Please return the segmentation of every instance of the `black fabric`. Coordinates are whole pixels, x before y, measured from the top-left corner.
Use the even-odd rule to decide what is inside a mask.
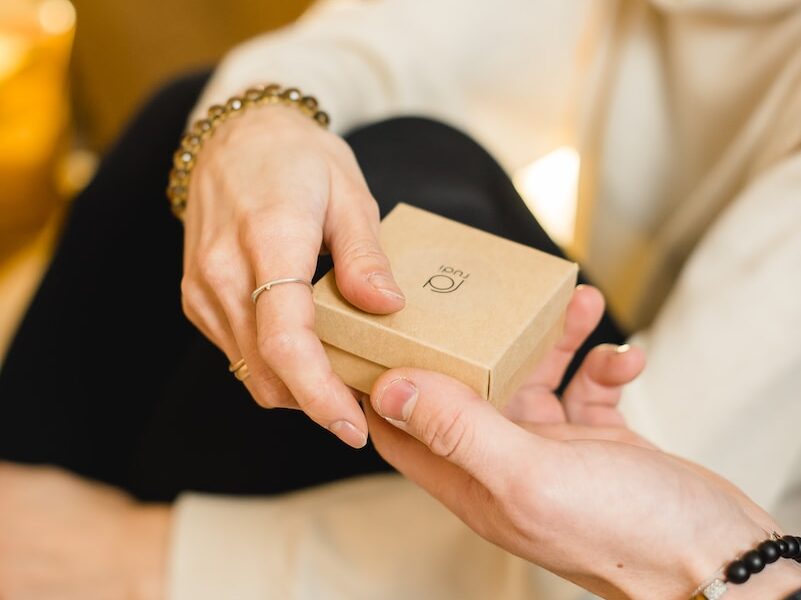
[[[390,469],[370,447],[358,451],[350,449],[296,411],[260,409],[227,370],[227,359],[184,319],[180,306],[182,227],[170,214],[163,194],[172,154],[206,75],[196,75],[171,83],[149,102],[107,156],[90,186],[75,200],[52,263],[15,338],[0,373],[0,459],[61,465],[82,475],[117,485],[146,500],[170,500],[183,490],[241,494],[273,494],[354,475]],[[426,119],[399,118],[362,128],[348,137],[384,215],[400,200],[555,254],[560,252],[523,205],[506,175],[484,150],[457,130]],[[621,342],[622,334],[607,317],[586,347],[602,342]],[[329,259],[321,259],[318,276],[330,267]]]

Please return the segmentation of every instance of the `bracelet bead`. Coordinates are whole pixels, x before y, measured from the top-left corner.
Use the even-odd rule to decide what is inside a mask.
[[[207,111],[207,116],[196,121],[181,139],[178,150],[173,154],[173,168],[170,172],[167,193],[172,210],[176,217],[182,220],[187,204],[191,173],[203,144],[214,132],[217,128],[229,118],[242,113],[249,107],[281,103],[296,107],[304,114],[310,117],[323,128],[327,128],[330,122],[328,114],[320,110],[318,102],[313,96],[304,96],[298,88],[283,88],[275,83],[264,86],[255,86],[247,89],[242,95],[229,98],[224,105],[212,105]]]
[[[736,584],[741,584],[747,582],[750,577],[750,573],[744,562],[740,560],[736,560],[729,564],[725,571],[726,580],[731,583]]]
[[[249,88],[243,96],[246,105],[248,106],[256,104],[262,97],[264,90],[264,86]]]
[[[185,150],[179,150],[176,154],[174,158],[174,164],[175,168],[180,169],[187,170],[191,170],[194,165],[195,157],[193,153]]]
[[[770,564],[776,562],[781,556],[780,550],[778,544],[772,540],[767,540],[760,544],[757,549],[766,564]]]
[[[212,105],[207,111],[207,115],[209,120],[213,123],[219,119],[224,118],[226,110],[224,106],[218,105]]]
[[[235,97],[228,100],[225,107],[225,116],[228,117],[235,115],[241,112],[244,106],[244,102],[239,97]]]
[[[211,121],[207,119],[199,119],[193,126],[191,131],[203,140],[207,139],[210,135],[213,130],[213,126]]]
[[[296,88],[287,88],[281,95],[281,99],[291,102],[297,102],[301,100],[302,96],[301,92]]]
[[[785,558],[796,558],[799,553],[799,544],[798,540],[794,536],[786,535],[782,539],[787,546],[787,550],[781,555]]]
[[[729,585],[736,585],[745,583],[750,580],[751,576],[761,572],[769,565],[776,562],[781,558],[786,558],[801,562],[801,537],[788,535],[782,536],[773,531],[770,538],[760,543],[755,549],[749,550],[717,572],[714,576],[703,583],[693,593],[691,600],[718,600],[726,594]],[[801,600],[801,589],[799,591],[783,599],[785,600]]]
[[[749,572],[753,574],[761,572],[766,566],[765,562],[760,554],[757,550],[751,550],[743,555],[742,560]]]

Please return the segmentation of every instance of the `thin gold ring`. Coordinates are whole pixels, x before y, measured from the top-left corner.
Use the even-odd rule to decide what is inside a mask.
[[[244,358],[243,358],[229,365],[228,369],[239,381],[243,381],[248,378],[250,374],[248,366]]]
[[[292,277],[290,278],[282,278],[269,281],[259,286],[252,292],[251,297],[253,304],[257,302],[258,298],[263,292],[268,291],[273,287],[281,284],[298,283],[306,285],[310,290],[314,290],[313,284],[309,281],[305,279]]]

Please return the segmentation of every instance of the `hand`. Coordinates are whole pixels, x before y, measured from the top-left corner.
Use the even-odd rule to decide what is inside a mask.
[[[350,149],[342,139],[325,131],[299,110],[278,105],[250,111],[225,123],[205,145],[193,170],[186,218],[184,273],[182,285],[184,311],[191,321],[234,362],[244,357],[251,373],[245,384],[260,406],[301,408],[315,421],[355,448],[366,444],[367,424],[352,393],[333,372],[314,329],[314,308],[309,290],[299,285],[280,285],[261,295],[255,308],[249,296],[255,287],[267,281],[287,277],[312,278],[321,248],[330,249],[335,266],[336,283],[346,300],[369,313],[386,314],[403,308],[405,301],[378,241],[379,212]]]
[[[766,537],[765,531],[778,529],[774,521],[733,485],[702,468],[659,451],[626,428],[616,408],[620,387],[640,371],[644,362],[640,351],[618,353],[604,346],[591,351],[568,388],[561,406],[553,392],[575,350],[595,323],[593,316],[603,304],[595,291],[578,291],[569,307],[565,336],[521,389],[507,412],[537,423],[514,424],[463,384],[442,375],[415,369],[395,369],[384,374],[376,383],[366,413],[377,450],[397,469],[429,491],[483,537],[594,592],[610,598],[687,598],[695,587],[725,563]]]
[[[168,507],[139,505],[126,495],[110,487],[89,482],[55,468],[22,466],[0,462],[0,597],[4,600],[32,599],[39,600],[157,600],[163,597],[164,574],[170,513]]]
[[[538,364],[504,408],[503,412],[506,417],[515,421],[543,424],[562,424],[568,422],[596,427],[610,427],[619,428],[625,424],[617,408],[623,386],[637,377],[645,367],[645,356],[641,349],[627,344],[623,346],[604,344],[595,347],[588,353],[577,372],[567,386],[561,399],[557,396],[556,391],[576,353],[601,320],[605,303],[602,295],[595,287],[580,284],[575,290],[566,310],[565,324],[562,337]],[[643,440],[638,441],[643,444],[648,444]]]

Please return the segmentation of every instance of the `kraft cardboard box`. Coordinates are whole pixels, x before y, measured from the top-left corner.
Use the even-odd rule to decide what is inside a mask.
[[[381,223],[381,244],[390,260],[396,280],[408,299],[404,310],[390,315],[373,315],[355,308],[343,298],[336,287],[333,270],[315,284],[316,331],[323,342],[335,372],[350,386],[368,394],[376,378],[386,369],[404,366],[439,371],[460,380],[497,406],[501,406],[561,334],[565,309],[576,283],[576,264],[401,203]]]

